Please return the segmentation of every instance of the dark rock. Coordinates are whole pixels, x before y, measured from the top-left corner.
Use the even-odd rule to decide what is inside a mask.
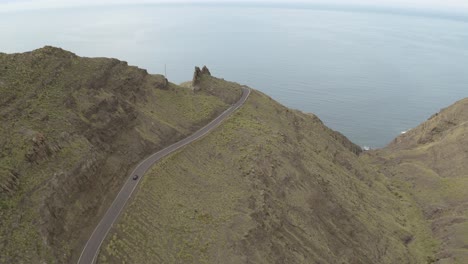
[[[205,66],[201,69],[197,66],[196,65],[193,77],[192,84],[193,86],[197,86],[200,82],[202,76],[205,75],[211,76],[211,74],[208,68]]]
[[[193,86],[197,85],[199,83],[201,75],[201,71],[199,67],[197,66],[195,66],[194,74],[193,77],[192,82]]]
[[[202,71],[201,69],[201,74],[204,75],[206,74],[207,75],[211,76],[211,74],[209,70],[206,66],[203,66]]]

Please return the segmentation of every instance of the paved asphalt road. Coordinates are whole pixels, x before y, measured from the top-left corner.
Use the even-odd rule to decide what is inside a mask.
[[[91,264],[95,262],[101,245],[112,226],[120,214],[126,203],[129,199],[143,176],[151,166],[164,157],[178,149],[202,137],[207,134],[215,128],[232,113],[243,105],[247,99],[250,93],[250,89],[245,87],[244,86],[242,95],[239,101],[233,105],[208,124],[190,136],[179,141],[151,155],[139,164],[130,175],[115,199],[93,232],[86,244],[82,252],[78,261],[78,264]],[[133,180],[132,178],[135,174],[140,176],[137,180]]]

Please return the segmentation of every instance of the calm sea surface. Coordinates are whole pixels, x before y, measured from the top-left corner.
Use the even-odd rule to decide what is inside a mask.
[[[206,64],[214,75],[259,89],[289,107],[316,114],[330,127],[341,132],[360,146],[383,147],[402,131],[417,125],[442,108],[468,95],[468,22],[461,20],[441,19],[436,17],[403,15],[384,13],[276,8],[188,6],[171,7],[153,6],[135,6],[131,7],[95,8],[0,13],[0,51],[9,53],[28,51],[46,45],[58,46],[83,56],[115,57],[155,73],[163,73],[165,63],[169,80],[178,83],[192,79],[193,66]]]

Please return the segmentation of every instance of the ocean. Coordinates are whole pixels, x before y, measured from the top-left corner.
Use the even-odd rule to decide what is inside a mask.
[[[181,5],[146,5],[136,6],[96,7],[9,12],[0,14],[0,52],[24,52],[48,45],[58,46],[82,56],[95,57],[114,57],[146,69],[151,73],[164,73],[165,64],[170,82],[180,83],[191,79],[195,65],[207,65],[213,75],[253,87],[269,95],[286,106],[318,115],[329,127],[342,133],[358,145],[374,148],[383,147],[402,132],[416,126],[441,109],[468,95],[468,19],[408,12],[391,12],[348,9],[251,6]]]

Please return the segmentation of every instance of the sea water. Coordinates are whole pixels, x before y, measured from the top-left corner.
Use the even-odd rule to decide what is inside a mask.
[[[245,6],[146,5],[142,6],[96,7],[9,12],[0,13],[0,52],[24,52],[47,45],[59,46],[82,56],[114,57],[146,69],[152,73],[164,73],[166,65],[168,79],[176,83],[191,80],[194,65],[207,65],[214,75],[259,89],[289,107],[316,114],[330,127],[342,133],[359,145],[375,148],[384,146],[401,133],[417,125],[439,110],[468,95],[468,21],[459,17],[420,15],[409,12],[383,12],[314,8],[277,8]]]

